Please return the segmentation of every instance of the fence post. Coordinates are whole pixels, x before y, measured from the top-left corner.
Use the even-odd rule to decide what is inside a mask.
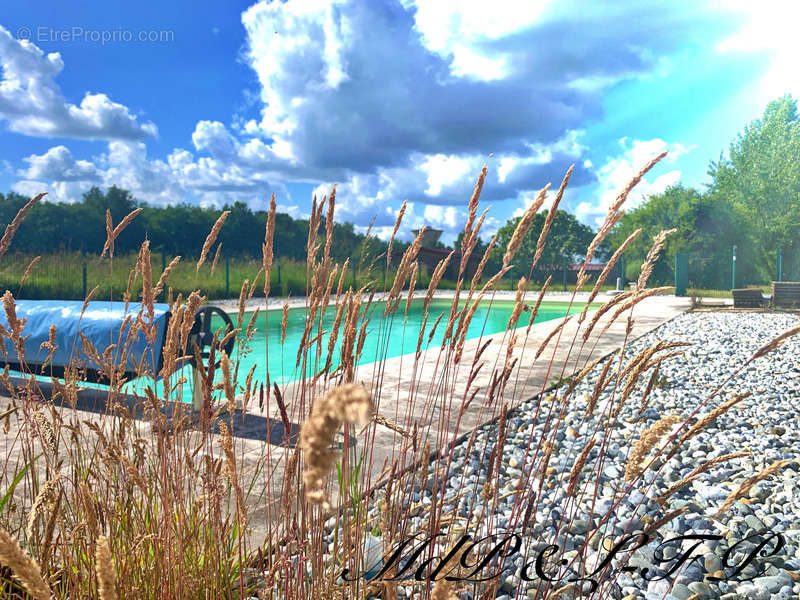
[[[688,284],[688,254],[684,253],[676,253],[675,258],[675,296],[686,296]]]
[[[563,293],[567,291],[567,267],[565,263],[563,266],[562,272],[563,270],[562,275]]]
[[[230,289],[229,266],[229,258],[230,257],[226,256],[225,263],[225,280],[226,300],[230,295]]]
[[[777,253],[776,276],[776,281],[782,281],[783,279],[782,275],[783,271],[783,264],[782,266],[783,259],[782,248],[778,248]]]
[[[163,274],[166,269],[166,256],[165,251],[162,250],[161,255],[161,273]],[[166,302],[167,294],[167,290],[168,286],[165,284],[162,290],[161,294],[161,298],[162,302]]]
[[[737,258],[736,254],[737,246],[733,244],[732,253],[732,270],[731,289],[736,289],[736,262]]]
[[[623,290],[625,286],[625,261],[624,256],[620,256],[619,260],[620,266],[620,274]]]
[[[88,293],[87,286],[87,266],[85,262],[82,265],[82,278],[83,298],[85,299]]]

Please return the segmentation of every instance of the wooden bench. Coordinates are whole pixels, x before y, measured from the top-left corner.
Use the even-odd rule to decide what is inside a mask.
[[[760,289],[756,288],[746,288],[742,289],[736,289],[732,290],[734,308],[761,308],[765,306],[767,300],[763,295]]]
[[[780,282],[774,281],[772,284],[772,302],[775,307],[794,308],[800,308],[800,282]]]

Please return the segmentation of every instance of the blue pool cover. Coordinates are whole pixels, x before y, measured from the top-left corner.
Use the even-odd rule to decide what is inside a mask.
[[[100,366],[84,353],[80,333],[90,340],[101,357],[109,345],[118,344],[113,351],[114,365],[118,364],[120,353],[126,344],[130,344],[125,371],[133,373],[144,355],[144,371],[152,373],[160,368],[161,354],[170,308],[168,304],[155,304],[153,322],[156,332],[155,343],[152,350],[142,331],[138,332],[134,340],[128,341],[130,328],[141,308],[141,303],[129,303],[126,309],[124,302],[91,301],[82,315],[83,301],[35,300],[16,300],[16,315],[18,320],[27,319],[21,334],[25,339],[25,361],[31,372],[39,372],[38,366],[46,359],[49,350],[40,347],[42,343],[49,341],[49,330],[52,324],[56,326],[55,342],[58,348],[52,356],[50,364],[54,371],[61,370],[72,362],[90,369],[96,369]],[[19,368],[19,358],[11,341],[3,337],[6,354],[5,362],[13,369]],[[4,311],[0,310],[0,324],[10,332],[8,320]],[[144,323],[149,323],[146,307],[143,314]],[[120,340],[120,331],[124,324],[124,335]]]

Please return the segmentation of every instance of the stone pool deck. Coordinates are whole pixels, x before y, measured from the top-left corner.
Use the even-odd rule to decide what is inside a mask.
[[[411,354],[357,367],[355,378],[371,389],[380,415],[406,432],[416,431],[416,443],[421,449],[427,442],[432,450],[445,446],[498,415],[504,404],[510,407],[522,400],[538,394],[555,382],[582,368],[587,361],[603,356],[619,348],[625,340],[627,321],[624,314],[601,335],[612,310],[600,320],[585,345],[576,316],[570,319],[537,360],[533,358],[542,343],[561,321],[555,320],[534,324],[526,337],[524,327],[515,331],[519,336],[512,355],[517,361],[502,395],[488,403],[486,391],[492,387],[491,373],[504,367],[511,332],[505,332],[466,341],[460,365],[443,364],[438,347],[422,352],[418,360]],[[278,409],[274,398],[260,411],[257,400],[251,402],[245,415],[238,411],[233,420],[237,453],[242,459],[242,474],[265,462],[270,466],[257,474],[250,514],[255,524],[266,523],[280,499],[283,465],[287,453],[281,445],[284,438]],[[397,469],[413,467],[405,459],[410,437],[380,424],[374,424],[358,439],[373,446],[373,461],[367,476],[371,486],[387,476],[383,467],[396,461]],[[634,309],[631,338],[639,337],[690,308],[690,299],[671,296],[655,296],[644,300]],[[81,421],[103,421],[104,393],[86,389],[74,417]],[[301,393],[298,384],[288,384],[281,387],[294,429],[301,419]],[[10,462],[14,462],[16,426],[6,435],[0,434],[0,450]],[[475,354],[484,344],[485,349],[480,358],[486,364],[465,389]],[[569,301],[571,294],[553,293],[546,296],[545,301]],[[462,402],[476,387],[480,389],[465,410],[461,411]],[[496,294],[495,299],[514,299],[514,292]],[[221,304],[227,310],[236,311],[236,302]],[[270,304],[269,308],[279,308],[284,302],[280,300]],[[576,304],[586,300],[586,295],[578,294]],[[305,300],[297,298],[291,304],[302,306]],[[527,323],[528,313],[522,313],[520,323]],[[142,436],[150,426],[142,420]],[[597,301],[606,301],[610,297],[601,295]],[[447,298],[450,294],[443,292],[436,297]],[[592,311],[582,326],[591,322]],[[536,297],[529,293],[528,299],[532,304]],[[269,483],[265,474],[272,471]],[[0,410],[7,405],[3,399]],[[62,407],[65,414],[72,411]]]
[[[512,352],[512,360],[516,361],[503,393],[492,399],[487,398],[486,390],[491,389],[493,372],[501,372],[506,363],[507,349],[512,336],[510,331],[466,340],[461,365],[443,365],[438,359],[439,348],[426,351],[415,364],[414,354],[385,360],[381,365],[363,365],[359,371],[360,379],[369,387],[382,390],[381,396],[375,398],[379,414],[411,432],[416,424],[421,446],[428,440],[432,450],[443,447],[468,434],[476,427],[498,417],[504,405],[510,408],[522,401],[543,392],[560,380],[580,370],[590,361],[615,351],[625,342],[627,320],[624,314],[601,335],[614,309],[602,317],[584,344],[582,333],[591,321],[594,311],[589,312],[583,324],[578,324],[578,313],[571,317],[549,342],[539,357],[535,358],[541,345],[564,319],[558,319],[534,324],[526,336],[524,327],[516,330],[518,338]],[[634,310],[634,323],[628,339],[635,339],[684,312],[691,306],[687,299],[664,295],[643,300]],[[402,449],[407,442],[403,436],[379,425],[374,440],[374,474],[378,476],[384,459],[389,463],[402,454]],[[478,362],[486,364],[467,387],[475,355],[483,345],[487,345]],[[408,399],[413,395],[427,400],[422,407],[412,405]],[[460,410],[463,402],[476,389],[480,389],[464,411]],[[544,301],[562,301],[570,299],[561,295],[554,297],[548,295]],[[442,398],[441,388],[447,385],[448,397]],[[523,313],[519,322],[526,322],[527,313]],[[605,303],[607,296],[599,299]]]

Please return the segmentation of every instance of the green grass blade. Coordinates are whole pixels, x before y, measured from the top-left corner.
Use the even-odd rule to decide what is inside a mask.
[[[16,487],[24,477],[27,472],[34,463],[41,455],[35,457],[18,472],[15,476],[8,489],[0,500],[0,511],[4,510],[5,507],[12,497]]]

